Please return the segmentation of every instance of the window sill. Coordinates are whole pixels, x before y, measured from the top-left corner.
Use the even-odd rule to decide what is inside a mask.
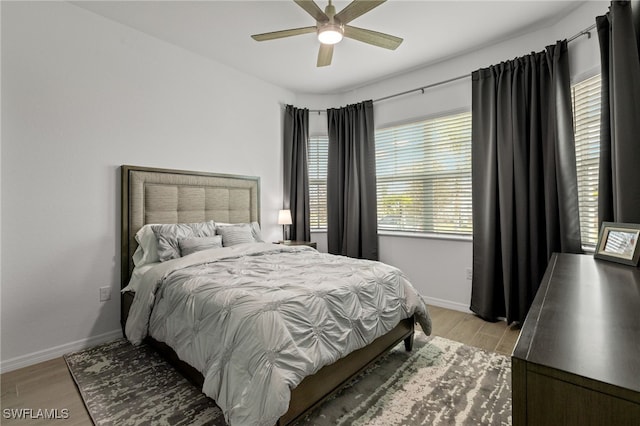
[[[417,233],[394,231],[380,231],[377,233],[381,236],[403,237],[406,238],[415,238],[432,239],[454,241],[459,241],[472,242],[473,240],[472,235],[452,234],[428,233]]]
[[[385,236],[400,237],[413,238],[436,239],[440,240],[459,241],[472,242],[473,240],[472,235],[448,234],[426,233],[415,233],[392,231],[379,231],[378,236]],[[582,250],[587,254],[593,255],[595,251],[595,247],[582,245]],[[310,234],[326,234],[326,229],[312,229]]]
[[[389,231],[378,231],[378,236],[386,236],[408,238],[413,238],[432,239],[453,241],[457,241],[472,242],[473,240],[472,235],[449,234],[427,233],[413,233],[409,232]],[[312,234],[326,234],[326,229],[316,229],[311,231]]]
[[[585,254],[591,254],[591,255],[595,254],[595,246],[588,246],[582,245],[581,247]]]

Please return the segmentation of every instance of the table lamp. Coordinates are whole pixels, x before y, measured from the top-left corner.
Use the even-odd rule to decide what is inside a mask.
[[[291,225],[292,223],[292,219],[290,210],[286,209],[285,210],[281,210],[279,211],[278,220],[278,224],[282,225],[283,227],[283,237],[284,241],[289,241],[285,228],[285,226]]]

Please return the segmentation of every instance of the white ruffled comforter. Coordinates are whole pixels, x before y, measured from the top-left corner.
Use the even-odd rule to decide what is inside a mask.
[[[273,425],[288,409],[290,392],[302,379],[389,331],[401,320],[415,314],[425,333],[431,334],[431,323],[424,301],[398,269],[381,263],[319,253],[311,248],[252,243],[225,248],[208,250],[165,262],[153,268],[143,276],[141,289],[137,292],[126,325],[126,335],[133,344],[140,344],[147,334],[171,346],[180,358],[199,370],[205,378],[203,392],[217,402],[230,425]]]

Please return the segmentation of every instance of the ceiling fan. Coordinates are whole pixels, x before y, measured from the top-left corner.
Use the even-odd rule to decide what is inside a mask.
[[[323,12],[313,0],[293,0],[316,20],[316,25],[312,26],[285,30],[252,35],[253,40],[263,41],[317,32],[320,45],[317,61],[317,67],[327,66],[331,64],[335,44],[341,41],[343,36],[376,46],[394,50],[402,43],[403,39],[387,34],[351,26],[347,24],[362,15],[368,12],[387,0],[354,0],[338,13],[330,0]]]

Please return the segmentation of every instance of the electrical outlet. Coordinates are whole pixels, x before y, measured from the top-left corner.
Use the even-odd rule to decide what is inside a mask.
[[[102,287],[98,290],[100,290],[100,300],[101,302],[110,300],[111,298],[111,287],[107,287]]]
[[[466,279],[468,280],[472,280],[473,275],[472,270],[472,268],[466,268]]]

